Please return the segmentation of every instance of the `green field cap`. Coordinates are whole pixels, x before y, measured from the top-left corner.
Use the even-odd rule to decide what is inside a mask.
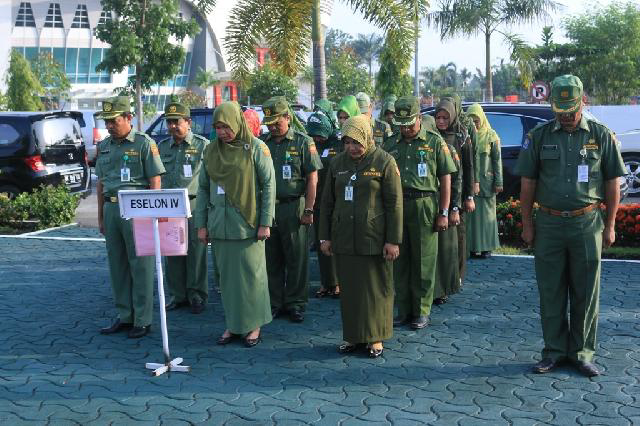
[[[569,113],[577,111],[581,107],[583,92],[583,85],[580,79],[575,76],[567,74],[555,78],[552,83],[551,96],[552,111],[559,113]]]
[[[393,118],[393,124],[403,126],[408,126],[413,125],[420,114],[420,107],[419,98],[412,96],[402,96],[395,103],[395,110]]]
[[[102,102],[102,111],[100,114],[100,118],[110,120],[108,119],[113,119],[122,114],[131,112],[131,102],[129,97],[125,96],[119,96],[115,97],[109,98]]]
[[[190,109],[186,107],[182,104],[177,102],[172,102],[165,107],[165,119],[173,119],[186,118],[190,118]]]
[[[371,102],[370,98],[366,93],[362,92],[358,92],[355,96],[361,113],[368,113]]]
[[[289,104],[283,96],[277,96],[269,99],[263,104],[263,114],[264,112],[263,124],[268,125],[275,123],[279,117],[289,112]]]

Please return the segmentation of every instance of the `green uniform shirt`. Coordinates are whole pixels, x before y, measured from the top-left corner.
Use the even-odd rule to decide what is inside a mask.
[[[480,191],[479,196],[486,197],[494,196],[496,187],[503,187],[502,167],[500,142],[499,137],[495,139],[477,143],[477,147],[476,162],[474,170],[479,178]]]
[[[196,229],[207,228],[212,239],[238,240],[256,237],[257,229],[250,226],[238,210],[229,202],[224,191],[220,189],[217,183],[211,180],[206,170],[206,158],[204,158],[199,179],[199,185],[194,216]],[[263,142],[254,137],[251,146],[255,169],[256,202],[257,214],[257,225],[271,227],[275,212],[275,183],[273,166],[269,150]]]
[[[460,207],[462,202],[461,198],[462,188],[462,175],[460,171],[461,165],[460,159],[453,145],[447,144],[449,150],[452,155],[453,162],[457,170],[451,174],[451,185],[450,204],[450,208],[455,206]]]
[[[332,240],[332,249],[334,253],[356,255],[381,255],[384,243],[400,244],[402,240],[402,192],[399,173],[394,159],[381,149],[375,148],[356,164],[346,152],[339,154],[331,163],[323,193],[320,218],[320,240]],[[352,186],[352,200],[347,200],[346,186]]]
[[[421,191],[438,191],[439,185],[438,177],[457,171],[448,146],[441,136],[422,128],[416,137],[410,141],[404,140],[400,134],[394,134],[392,138],[388,139],[385,145],[386,151],[395,158],[400,172],[403,189],[411,189]]]
[[[183,142],[177,144],[172,137],[166,139],[160,142],[158,146],[162,162],[165,168],[166,172],[162,177],[162,188],[187,188],[190,196],[196,196],[198,189],[198,179],[202,165],[202,154],[209,141],[203,137],[195,134],[189,131]]]
[[[311,172],[322,169],[322,163],[318,153],[313,139],[306,135],[290,128],[285,136],[280,142],[276,143],[274,138],[269,132],[264,136],[264,140],[271,152],[276,178],[276,198],[281,199],[303,196],[306,191],[306,176]]]
[[[344,147],[343,143],[333,133],[325,142],[316,144],[316,146],[322,165],[322,169],[318,171],[318,181],[316,195],[315,207],[319,209],[320,208],[322,192],[326,178],[330,163],[335,157],[337,155],[343,151]]]
[[[110,136],[103,140],[98,147],[98,156],[95,169],[97,175],[103,186],[103,193],[108,196],[116,196],[119,189],[149,189],[149,178],[163,174],[165,171],[155,142],[146,134],[133,130],[123,139],[119,140],[114,139]],[[122,181],[122,169],[129,169],[129,181]]]
[[[384,121],[377,119],[372,119],[372,123],[373,133],[374,139],[376,146],[382,146],[385,140],[390,137],[393,133],[390,125]]]
[[[524,140],[516,166],[515,173],[521,176],[537,180],[535,199],[540,205],[557,210],[575,210],[605,199],[605,181],[625,175],[626,171],[615,136],[607,127],[587,118],[583,115],[577,129],[571,133],[563,130],[558,121],[552,120],[533,129]],[[579,182],[579,165],[586,165],[586,176],[580,176],[588,182]]]

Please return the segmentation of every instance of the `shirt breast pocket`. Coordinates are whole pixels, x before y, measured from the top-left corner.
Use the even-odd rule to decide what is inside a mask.
[[[560,153],[558,149],[544,149],[544,145],[543,148],[540,153],[540,159],[543,160],[559,160],[560,157]]]
[[[164,167],[166,172],[169,173],[173,171],[175,162],[174,160],[174,156],[170,155],[163,155],[161,158]]]
[[[599,177],[601,173],[601,152],[594,150],[588,150],[586,157],[587,164],[589,165],[589,173],[591,177]]]

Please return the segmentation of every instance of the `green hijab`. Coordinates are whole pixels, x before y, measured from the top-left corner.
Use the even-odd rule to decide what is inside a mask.
[[[455,104],[452,98],[443,98],[436,106],[435,111],[437,116],[438,111],[443,110],[449,113],[450,119],[450,123],[448,128],[444,131],[439,131],[448,144],[455,145],[456,132],[456,128],[458,123],[458,116]]]
[[[477,117],[480,121],[480,127],[476,129],[477,141],[478,147],[481,151],[479,152],[485,152],[487,145],[500,139],[499,138],[496,132],[492,129],[482,108],[479,104],[475,103],[467,109],[467,115]]]
[[[230,127],[235,134],[235,139],[230,143],[225,143],[216,138],[206,148],[204,154],[206,169],[211,179],[224,189],[226,195],[232,205],[236,208],[251,227],[256,228],[256,203],[255,170],[253,157],[251,149],[251,145],[254,138],[238,103],[234,101],[223,102],[223,103],[215,108],[213,116],[213,124],[222,123]]]
[[[363,156],[375,148],[375,142],[373,136],[373,131],[369,117],[361,114],[354,117],[351,117],[344,122],[342,129],[342,137],[349,137],[362,145],[365,149]]]
[[[319,112],[324,114],[329,120],[332,127],[332,130],[336,130],[338,128],[336,115],[332,104],[329,100],[325,99],[321,99],[316,101],[314,105],[314,112]]]
[[[361,115],[360,110],[357,101],[356,97],[352,95],[348,95],[343,98],[338,105],[337,112],[344,111],[350,118]]]

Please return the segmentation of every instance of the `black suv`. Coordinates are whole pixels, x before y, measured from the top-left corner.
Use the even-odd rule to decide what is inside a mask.
[[[11,198],[22,192],[29,192],[43,184],[65,184],[71,192],[86,193],[90,191],[90,174],[87,162],[87,158],[78,121],[83,118],[80,112],[61,111],[57,112],[0,112],[0,193],[5,193]]]
[[[213,113],[214,109],[206,108],[193,108],[190,112],[192,121],[191,128],[192,132],[209,139],[213,126]],[[157,143],[169,137],[169,135],[164,114],[162,114],[147,128],[146,132]]]
[[[498,200],[503,201],[510,197],[519,198],[520,194],[520,177],[514,174],[514,170],[521,146],[527,133],[537,125],[548,121],[555,116],[548,104],[490,103],[480,103],[492,128],[496,131],[500,138],[503,170],[503,177],[504,191],[497,196]],[[621,178],[621,199],[627,194],[628,186],[625,180]],[[422,114],[434,114],[435,107],[427,107],[422,109]],[[583,110],[583,114],[595,120],[587,111]],[[471,103],[464,103],[465,110]]]

